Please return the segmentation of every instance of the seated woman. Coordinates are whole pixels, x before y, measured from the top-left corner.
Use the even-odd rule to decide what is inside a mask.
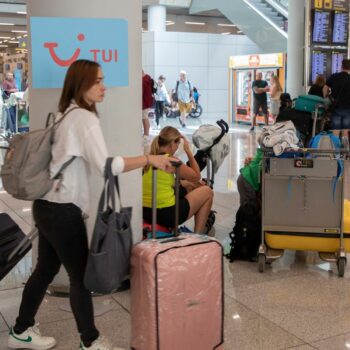
[[[184,143],[184,150],[189,160],[189,166],[182,163],[179,169],[180,179],[192,182],[199,182],[201,178],[200,170],[191,150],[189,143],[180,133],[175,127],[167,126],[161,130],[159,135],[152,141],[150,155],[155,155],[166,154],[172,157],[177,150],[182,138]],[[213,197],[213,192],[211,188],[207,186],[200,186],[187,193],[184,191],[180,191],[179,208],[179,225],[194,216],[195,218],[195,224],[194,231],[197,233],[206,233],[205,229],[208,216],[212,207]],[[175,227],[175,168],[170,174],[161,170],[157,170],[157,223],[163,226],[170,227]],[[152,223],[152,170],[145,168],[143,179],[143,217],[146,222]]]

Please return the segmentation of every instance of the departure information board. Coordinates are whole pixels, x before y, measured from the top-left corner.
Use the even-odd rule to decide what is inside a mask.
[[[322,75],[326,76],[327,70],[327,52],[325,51],[317,50],[313,50],[311,56],[311,80],[313,83],[316,79],[317,75]]]
[[[332,67],[331,74],[336,73],[341,71],[342,61],[347,57],[347,53],[346,52],[332,51],[331,55],[332,59]]]
[[[349,13],[341,11],[335,11],[334,13],[333,26],[332,43],[335,44],[341,44],[346,45],[348,41],[348,37],[349,17]]]
[[[313,24],[312,41],[314,43],[326,44],[329,43],[330,35],[331,16],[331,12],[327,11],[318,10],[314,10]]]

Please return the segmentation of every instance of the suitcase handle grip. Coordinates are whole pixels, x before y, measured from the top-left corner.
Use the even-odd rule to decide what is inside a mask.
[[[25,250],[32,242],[37,236],[38,234],[38,229],[35,227],[18,245],[9,255],[7,259],[7,262],[11,261],[12,258],[17,254],[19,254]]]

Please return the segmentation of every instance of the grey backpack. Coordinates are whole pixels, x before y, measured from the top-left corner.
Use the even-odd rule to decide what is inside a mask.
[[[16,135],[11,138],[1,171],[1,176],[4,189],[15,198],[22,200],[27,200],[31,201],[42,197],[51,189],[54,180],[59,178],[62,172],[76,157],[73,157],[61,166],[57,174],[52,178],[50,178],[50,171],[49,167],[52,156],[51,152],[53,143],[54,133],[59,124],[70,112],[80,107],[74,107],[68,111],[56,122],[49,126],[50,117],[54,116],[50,113],[47,119],[46,128]]]

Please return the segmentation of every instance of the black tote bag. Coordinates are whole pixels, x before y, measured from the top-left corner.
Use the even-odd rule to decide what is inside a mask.
[[[85,287],[89,290],[101,294],[109,294],[118,288],[125,278],[129,275],[130,267],[130,260],[132,244],[131,217],[132,213],[132,207],[122,207],[120,196],[118,177],[112,174],[111,166],[113,158],[108,158],[106,163],[105,172],[105,184],[99,202],[97,215],[85,272],[84,281]],[[116,211],[115,196],[117,190],[120,206],[119,212]]]

